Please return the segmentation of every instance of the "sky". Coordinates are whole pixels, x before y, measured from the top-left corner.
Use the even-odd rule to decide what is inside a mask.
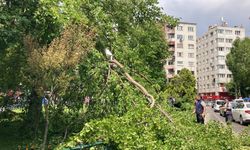
[[[238,26],[243,25],[246,31],[246,35],[250,37],[250,0],[159,0],[159,4],[163,9],[166,14],[179,18],[184,22],[188,22],[197,23],[197,35],[200,36],[204,34],[208,29],[208,25],[220,24],[222,16],[226,22],[227,22],[229,26]]]

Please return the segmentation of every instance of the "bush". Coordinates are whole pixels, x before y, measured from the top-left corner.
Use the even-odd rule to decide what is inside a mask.
[[[174,119],[174,123],[169,122],[157,111],[144,107],[142,108],[138,108],[133,111],[130,111],[121,117],[113,116],[100,120],[95,120],[87,123],[81,132],[77,135],[71,138],[67,144],[62,146],[75,146],[80,141],[84,143],[93,143],[97,141],[102,141],[107,144],[111,144],[116,149],[187,149],[204,150],[202,149],[210,150],[239,149],[240,144],[235,136],[233,135],[230,127],[225,127],[217,122],[211,122],[205,125],[196,124],[190,111],[181,111],[172,109],[172,115]]]

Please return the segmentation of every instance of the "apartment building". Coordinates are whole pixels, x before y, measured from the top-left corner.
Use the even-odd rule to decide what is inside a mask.
[[[201,37],[197,39],[197,56],[196,54],[197,60],[197,85],[198,93],[203,94],[205,99],[221,99],[230,98],[230,97],[225,86],[225,84],[232,80],[232,73],[228,69],[226,65],[226,56],[230,51],[232,44],[236,38],[245,38],[245,28],[236,26],[232,27],[229,27],[226,22],[222,22],[222,24],[220,25],[209,26],[208,31]]]
[[[178,74],[181,69],[186,68],[190,70],[195,76],[196,74],[196,24],[194,23],[180,22],[178,26],[173,28],[169,27],[170,26],[165,26],[166,37],[168,42],[169,48],[171,55],[167,60],[167,62],[165,66],[164,65],[166,72],[166,76],[168,79],[173,77],[174,75]]]

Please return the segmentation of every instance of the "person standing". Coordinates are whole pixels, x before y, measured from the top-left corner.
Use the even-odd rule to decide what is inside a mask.
[[[232,114],[232,104],[226,99],[225,107],[226,111],[225,116],[225,122],[229,124],[231,123],[233,119]]]
[[[196,96],[195,104],[195,108],[193,112],[194,113],[196,114],[197,123],[199,123],[204,124],[206,109],[206,105],[204,101],[202,100],[201,96],[197,95],[199,96]]]

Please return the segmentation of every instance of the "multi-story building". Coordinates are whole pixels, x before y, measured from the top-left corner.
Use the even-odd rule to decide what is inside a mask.
[[[168,79],[173,77],[174,75],[178,74],[181,69],[186,68],[190,70],[195,76],[196,74],[196,24],[194,23],[181,22],[177,27],[172,28],[168,26],[165,27],[166,37],[168,42],[169,48],[171,55],[167,60],[165,67],[166,72],[166,76]]]
[[[197,83],[198,93],[203,94],[205,98],[212,99],[221,99],[230,98],[227,92],[225,85],[227,83],[232,79],[232,73],[228,69],[226,65],[226,56],[230,51],[232,44],[236,38],[245,38],[245,28],[236,26],[234,27],[228,27],[226,22],[222,22],[222,24],[220,25],[209,26],[207,33],[201,37],[197,39],[197,78]]]

